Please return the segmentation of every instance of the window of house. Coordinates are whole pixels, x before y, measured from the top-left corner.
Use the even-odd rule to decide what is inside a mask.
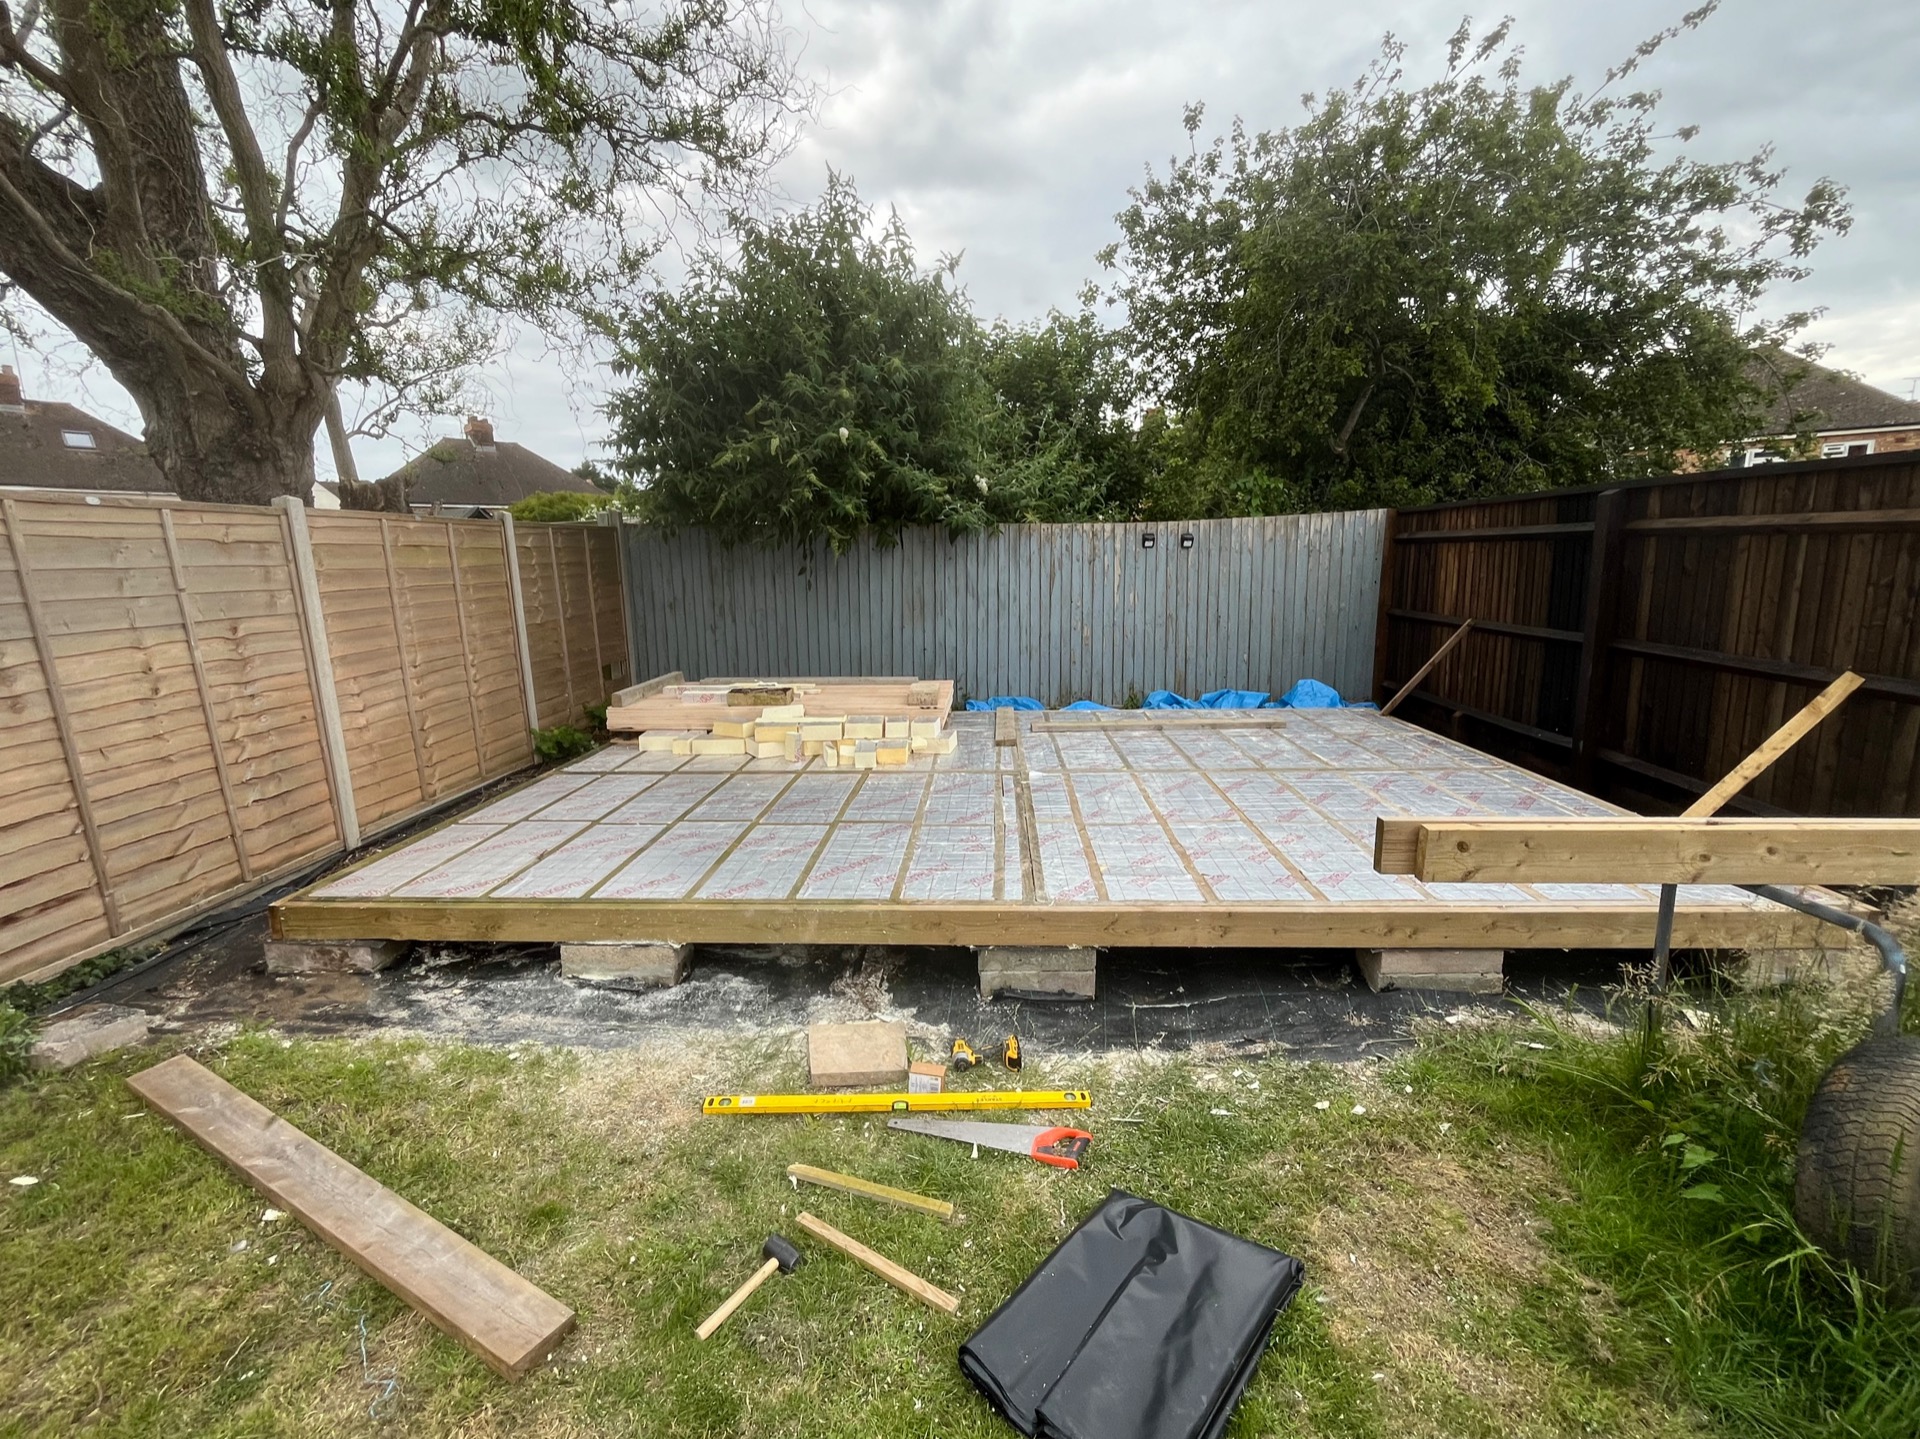
[[[61,436],[64,445],[69,448],[88,450],[97,449],[97,438],[91,431],[75,429],[62,429]]]
[[[1872,440],[1856,441],[1827,442],[1822,444],[1821,451],[1822,458],[1828,459],[1869,455],[1874,453],[1874,445]]]
[[[1743,468],[1767,464],[1785,462],[1788,457],[1781,453],[1761,448],[1755,448],[1744,451]]]

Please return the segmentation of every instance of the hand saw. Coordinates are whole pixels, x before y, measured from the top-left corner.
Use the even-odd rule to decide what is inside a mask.
[[[1026,1155],[1044,1164],[1066,1169],[1077,1169],[1090,1144],[1092,1136],[1088,1132],[1065,1127],[1033,1126],[1005,1123],[908,1117],[888,1119],[889,1128]]]

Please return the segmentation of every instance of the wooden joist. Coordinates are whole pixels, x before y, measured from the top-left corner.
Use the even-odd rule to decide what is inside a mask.
[[[1562,904],[1253,903],[1037,903],[910,900],[782,900],[741,903],[709,900],[316,898],[302,894],[279,901],[269,912],[275,938],[318,939],[396,938],[504,942],[580,942],[629,939],[636,933],[687,943],[1006,946],[1341,948],[1646,948],[1654,937],[1654,912],[1615,904]],[[1808,947],[1820,932],[1820,922],[1776,907],[1681,904],[1676,920],[1675,943],[1688,948]]]
[[[1374,868],[1381,873],[1409,875],[1422,881],[1528,883],[1705,883],[1750,884],[1920,883],[1920,821],[1897,819],[1732,819],[1623,817],[1594,819],[1378,819]]]
[[[542,1360],[575,1325],[573,1311],[187,1056],[177,1056],[132,1077],[127,1083],[139,1096],[252,1185],[502,1375],[518,1379]]]

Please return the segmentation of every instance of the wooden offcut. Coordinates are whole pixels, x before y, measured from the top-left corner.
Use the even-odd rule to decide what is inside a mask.
[[[1829,818],[1791,819],[1679,819],[1379,819],[1376,828],[1375,869],[1382,873],[1409,875],[1422,881],[1535,883],[1920,884],[1920,821]]]
[[[957,1314],[960,1302],[955,1296],[933,1285],[810,1213],[802,1212],[796,1220],[797,1226],[811,1237],[834,1248],[907,1294],[949,1315]]]
[[[905,1208],[944,1220],[951,1220],[955,1209],[951,1203],[861,1178],[803,1164],[788,1165],[786,1172],[791,1179]]]
[[[547,1356],[575,1324],[572,1310],[184,1054],[131,1077],[130,1088],[279,1207],[296,1216],[325,1241],[506,1378],[518,1379]]]

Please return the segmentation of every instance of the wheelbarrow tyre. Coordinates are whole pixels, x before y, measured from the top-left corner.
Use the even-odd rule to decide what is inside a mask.
[[[1831,1253],[1852,1263],[1863,1274],[1905,1298],[1920,1295],[1920,1035],[1899,1035],[1872,1039],[1843,1054],[1824,1075],[1811,1101],[1802,1128],[1797,1155],[1794,1209],[1801,1228]]]

